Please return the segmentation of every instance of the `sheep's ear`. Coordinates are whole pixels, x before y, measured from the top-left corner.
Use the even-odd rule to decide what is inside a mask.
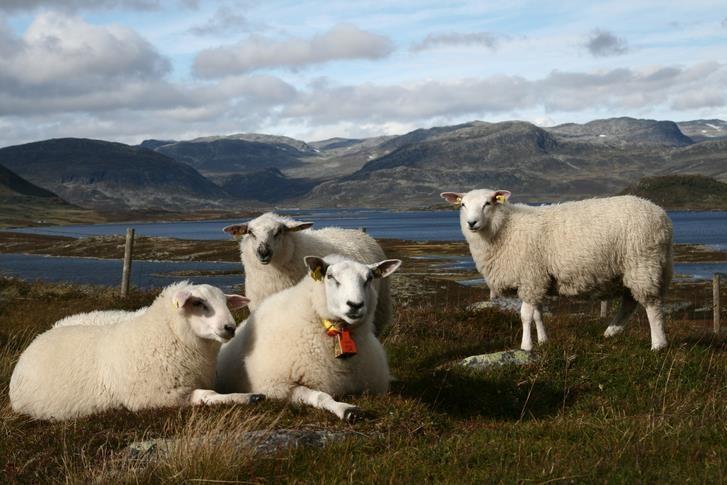
[[[375,278],[385,278],[392,274],[399,268],[402,263],[402,261],[398,259],[389,259],[370,265],[369,266]]]
[[[461,204],[462,198],[464,195],[464,193],[448,192],[444,192],[440,194],[440,198],[441,197],[451,204],[459,207]]]
[[[286,230],[290,232],[295,232],[307,229],[313,226],[314,222],[305,222],[294,221],[286,223]]]
[[[187,290],[178,290],[174,295],[172,300],[175,307],[179,309],[184,307],[187,302],[192,296],[191,292]]]
[[[303,259],[309,271],[310,277],[316,281],[321,281],[326,273],[328,265],[322,258],[314,256],[307,256]]]
[[[231,294],[225,294],[227,301],[227,305],[228,309],[232,311],[240,309],[248,305],[250,301],[250,299],[244,296]]]
[[[244,235],[248,232],[248,224],[236,224],[234,225],[230,225],[223,228],[223,231],[229,234],[238,239]]]
[[[497,190],[493,195],[492,199],[493,203],[501,204],[505,204],[511,195],[511,192],[506,190]]]

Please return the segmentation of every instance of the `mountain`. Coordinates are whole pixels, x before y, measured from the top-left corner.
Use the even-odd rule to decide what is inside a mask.
[[[237,174],[218,179],[217,183],[229,194],[240,199],[251,200],[272,204],[294,200],[306,194],[317,184],[315,180],[291,178],[287,177],[279,170],[274,167],[247,174]]]
[[[148,208],[174,210],[216,206],[229,197],[224,191],[189,166],[150,150],[106,141],[70,138],[63,138],[25,144],[0,149],[0,163],[34,184],[57,193],[64,199],[79,206],[110,210],[143,209]]]
[[[702,120],[698,120],[679,122],[677,124],[681,131],[695,141],[700,141],[720,139],[727,139],[727,122],[719,119]]]
[[[486,123],[477,121],[454,126],[418,130],[381,143],[376,149],[390,153],[370,161],[353,174],[326,181],[317,186],[301,201],[301,205],[322,206],[353,206],[426,207],[437,204],[439,192],[446,190],[467,190],[478,187],[505,188],[513,191],[519,201],[549,201],[568,200],[615,193],[644,176],[697,173],[727,179],[727,141],[695,142],[683,135],[675,123],[618,118],[591,122],[584,125],[561,125],[547,130],[525,122]]]
[[[53,193],[29,182],[0,164],[0,226],[26,225],[29,221],[45,223],[92,222],[100,221],[98,216],[92,212],[83,210],[68,203]]]
[[[156,146],[155,151],[192,167],[204,174],[220,174],[249,173],[268,168],[275,168],[280,170],[297,167],[304,164],[302,159],[315,155],[314,149],[303,151],[285,143],[254,141],[225,137],[223,138],[209,138],[187,141],[180,141]],[[150,142],[145,142],[148,147]]]
[[[426,208],[440,205],[439,192],[446,190],[462,191],[480,187],[511,189],[517,201],[562,201],[617,193],[644,177],[675,175],[703,175],[727,182],[727,139],[716,135],[698,142],[683,134],[674,122],[620,118],[543,128],[520,120],[494,123],[480,121],[416,130],[402,135],[358,139],[338,138],[309,142],[274,135],[248,134],[200,138],[185,141],[147,140],[137,147],[94,140],[70,139],[50,140],[0,149],[0,161],[29,181],[54,192],[74,204],[108,210],[148,209],[187,210],[205,207],[226,207],[231,204],[251,206],[284,204],[305,207],[359,207]],[[708,125],[722,126],[720,119],[680,123],[690,129]]]
[[[621,192],[621,194],[632,194],[648,199],[667,209],[677,210],[682,209],[701,210],[727,210],[727,185],[712,178],[699,175],[680,175],[674,176],[648,177],[641,179],[638,183],[631,185]]]
[[[623,146],[631,144],[638,144],[644,146],[669,147],[678,147],[690,145],[694,142],[690,137],[685,135],[677,124],[671,121],[659,121],[622,117],[600,120],[596,120],[583,124],[568,123],[549,128],[549,131],[565,139],[575,141],[585,141],[610,145]]]

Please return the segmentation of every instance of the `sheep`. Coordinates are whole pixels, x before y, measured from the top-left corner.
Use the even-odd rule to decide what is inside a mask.
[[[12,409],[37,419],[65,420],[117,408],[125,408],[133,411],[153,407],[195,405],[233,402],[249,404],[260,400],[263,396],[252,394],[236,394],[222,395],[212,391],[217,355],[221,344],[232,338],[236,328],[230,311],[245,306],[249,299],[238,295],[225,295],[220,289],[207,285],[193,285],[185,281],[168,286],[142,314],[122,321],[92,325],[66,325],[52,328],[36,337],[20,357],[11,376],[9,392]]]
[[[148,307],[143,307],[135,311],[112,310],[106,311],[95,311],[77,314],[66,317],[53,324],[53,328],[76,325],[106,325],[128,320],[139,316],[145,312]]]
[[[261,215],[245,224],[228,225],[223,230],[240,240],[241,259],[245,274],[245,293],[251,300],[249,307],[253,311],[264,299],[277,292],[293,286],[305,276],[306,268],[303,262],[303,256],[311,254],[340,254],[362,263],[369,264],[386,258],[384,252],[374,239],[362,231],[338,228],[325,228],[318,230],[311,230],[312,222],[301,222],[269,212]],[[389,281],[376,281],[379,300],[374,319],[375,331],[377,336],[390,325],[392,318],[392,304],[390,294]]]
[[[309,256],[303,259],[309,272],[297,285],[270,296],[253,311],[236,336],[222,347],[218,361],[216,387],[219,392],[246,392],[263,393],[269,398],[288,400],[293,403],[310,405],[333,413],[342,420],[353,421],[362,415],[357,406],[333,400],[336,396],[365,393],[382,394],[388,390],[390,375],[385,351],[373,332],[373,319],[378,295],[373,281],[387,277],[400,267],[401,260],[388,260],[366,265],[338,255],[330,255],[324,258]]]
[[[638,302],[645,307],[651,330],[651,348],[655,351],[666,346],[667,342],[663,327],[663,303],[672,275],[672,224],[664,210],[647,200],[632,196],[622,196],[587,200],[537,207],[507,203],[510,191],[481,189],[465,193],[445,192],[440,196],[460,208],[460,224],[478,270],[486,279],[492,291],[497,295],[514,290],[522,301],[521,312],[523,331],[521,349],[532,350],[531,321],[535,321],[538,343],[548,341],[542,319],[542,302],[548,293],[572,296],[590,294],[604,298],[621,297],[621,307],[609,324],[604,335],[610,337],[622,332],[626,321],[635,310]]]

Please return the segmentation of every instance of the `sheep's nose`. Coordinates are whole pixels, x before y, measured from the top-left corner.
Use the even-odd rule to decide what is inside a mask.
[[[346,301],[347,305],[353,310],[357,310],[361,309],[364,305],[364,303],[363,302],[355,303],[350,301]]]
[[[224,330],[231,335],[234,335],[236,329],[235,325],[230,324],[226,324],[225,326],[224,324]]]
[[[473,229],[477,223],[477,221],[467,221],[467,223],[470,229]]]
[[[260,246],[262,247],[258,247],[257,251],[258,257],[259,258],[261,262],[266,262],[270,261],[272,255],[272,251],[266,246]]]

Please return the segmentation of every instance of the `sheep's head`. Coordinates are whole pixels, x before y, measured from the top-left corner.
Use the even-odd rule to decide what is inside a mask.
[[[324,258],[309,256],[304,258],[310,277],[325,286],[325,309],[318,309],[322,317],[327,319],[341,322],[346,325],[356,325],[366,320],[376,306],[378,296],[372,284],[374,279],[387,277],[399,268],[401,261],[397,259],[386,260],[373,264],[362,264],[338,255],[331,255]]]
[[[498,210],[500,206],[506,203],[511,194],[508,190],[498,190],[480,189],[464,193],[448,192],[444,192],[439,195],[453,205],[460,207],[460,219],[463,232],[466,231],[477,232],[490,226],[490,222]]]
[[[247,251],[254,255],[261,264],[265,265],[276,262],[283,264],[288,262],[293,252],[293,247],[290,241],[284,236],[288,233],[299,231],[310,228],[314,222],[302,222],[279,216],[273,213],[266,213],[245,224],[227,226],[223,230],[237,238],[241,238],[241,248],[243,252]]]
[[[247,305],[250,300],[244,296],[224,294],[220,289],[209,285],[183,285],[172,294],[172,302],[177,311],[185,318],[194,334],[201,338],[225,343],[235,335],[236,324],[231,312]]]

